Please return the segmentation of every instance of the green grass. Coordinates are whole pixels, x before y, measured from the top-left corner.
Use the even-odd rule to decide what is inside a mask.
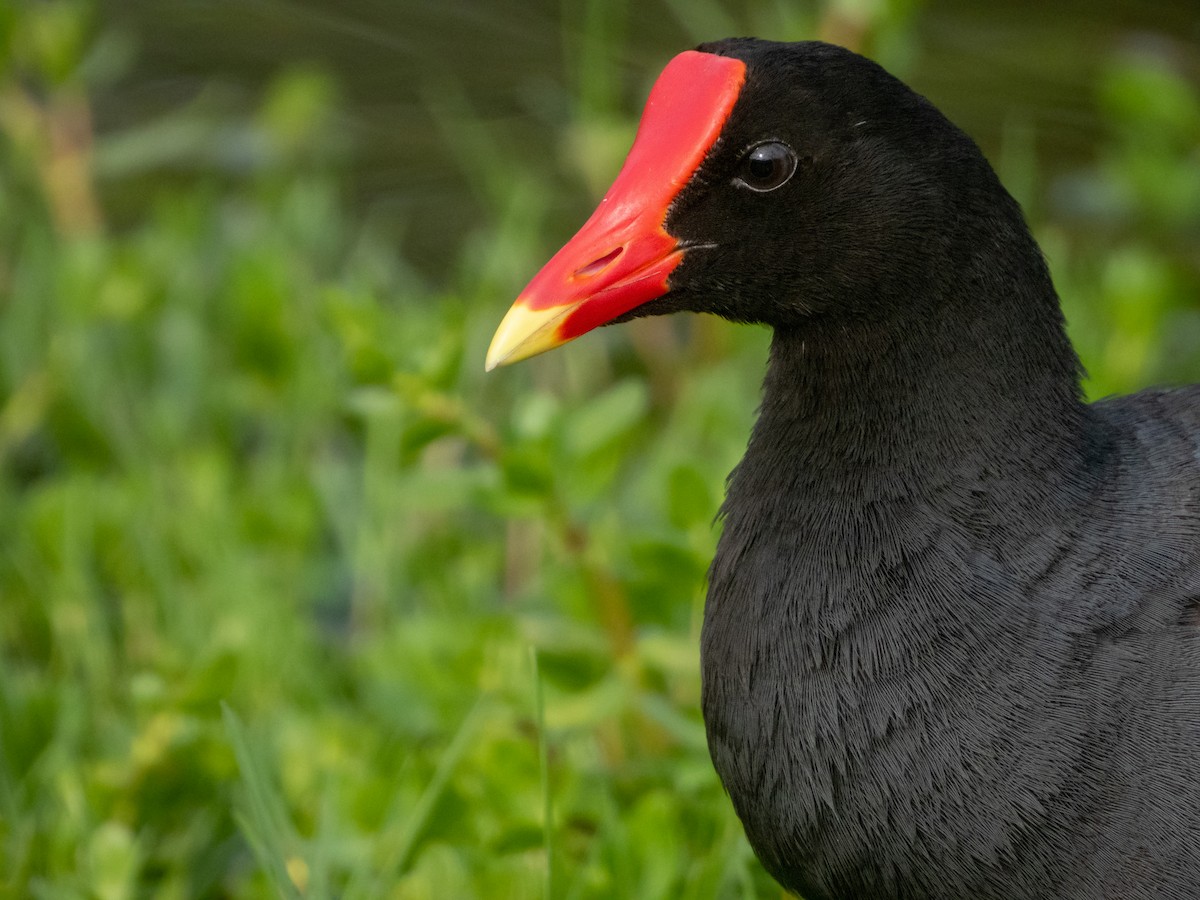
[[[540,162],[506,154],[461,98],[438,97],[441,127],[489,212],[441,284],[433,288],[347,200],[345,163],[324,141],[336,117],[338,86],[309,70],[283,70],[251,116],[225,123],[258,147],[259,165],[241,178],[205,168],[180,177],[154,174],[175,141],[214,141],[208,124],[187,118],[131,135],[90,135],[88,93],[117,56],[88,4],[54,3],[0,10],[0,685],[0,897],[628,898],[778,898],[752,855],[709,763],[698,708],[697,634],[723,479],[740,455],[750,425],[768,335],[710,320],[646,321],[486,378],[481,363],[491,328],[553,242]],[[1200,373],[1196,259],[1198,92],[1156,60],[1114,58],[1099,89],[1111,126],[1099,161],[1076,186],[1100,211],[1083,223],[1038,219],[1097,392]],[[635,112],[605,88],[603,42],[628,26],[593,3],[577,80],[583,85],[562,146],[580,172],[611,173]],[[103,175],[144,165],[152,199],[128,228],[105,224],[121,182]],[[880,47],[903,47],[907,4],[895,4],[863,25]],[[1016,184],[1038,185],[1025,142],[1003,156]],[[761,30],[813,26],[802,22],[733,23]]]

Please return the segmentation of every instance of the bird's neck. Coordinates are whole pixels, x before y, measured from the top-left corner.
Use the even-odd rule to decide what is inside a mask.
[[[760,415],[745,456],[730,479],[720,551],[710,574],[710,614],[735,614],[749,604],[766,620],[812,623],[811,639],[820,633],[836,642],[838,633],[882,608],[917,621],[961,608],[962,597],[940,589],[935,597],[908,588],[914,560],[931,560],[921,572],[956,583],[955,567],[978,569],[981,559],[1003,569],[1080,512],[1103,464],[1087,406],[1079,399],[1078,362],[1063,330],[1056,300],[1047,283],[1042,317],[1013,317],[1000,297],[977,306],[965,327],[963,312],[931,302],[919,318],[867,326],[814,324],[775,333]],[[795,574],[782,591],[769,584],[780,566]]]
[[[995,526],[1008,519],[1011,503],[1047,502],[1046,493],[1075,482],[1088,466],[1092,447],[1087,406],[1080,399],[1078,361],[1064,333],[1056,299],[1047,283],[1048,296],[1029,318],[1013,315],[1005,297],[975,303],[969,317],[949,304],[930,304],[922,314],[903,321],[868,324],[817,323],[775,332],[760,414],[746,456],[731,485],[734,503],[740,489],[775,491],[796,501],[832,502],[850,517],[867,506],[963,500],[977,517],[995,513]],[[983,492],[995,494],[995,504],[979,503]]]

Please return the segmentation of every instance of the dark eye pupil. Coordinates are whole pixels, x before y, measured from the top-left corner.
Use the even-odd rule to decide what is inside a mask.
[[[749,175],[757,181],[770,181],[776,174],[781,167],[781,160],[775,157],[770,157],[760,149],[755,151],[749,159]]]
[[[762,144],[754,148],[745,159],[742,180],[746,186],[758,191],[769,191],[781,186],[791,177],[796,167],[796,158],[790,148],[780,142],[771,142]]]

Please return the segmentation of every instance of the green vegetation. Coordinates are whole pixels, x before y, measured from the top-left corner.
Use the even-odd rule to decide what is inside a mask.
[[[94,89],[120,82],[133,47],[84,0],[0,6],[0,898],[384,897],[761,898],[780,896],[753,858],[708,761],[698,706],[697,632],[724,476],[739,457],[752,419],[767,334],[710,320],[648,320],[485,378],[481,361],[492,327],[562,233],[546,227],[550,201],[536,160],[499,152],[484,123],[447,103],[444,125],[488,215],[434,287],[347,198],[347,149],[336,139],[339,84],[312,69],[283,65],[252,116],[217,122],[190,108],[130,131],[95,134],[89,103]],[[1040,182],[1029,135],[1017,128],[1000,152],[1002,175],[1027,193],[1097,393],[1200,376],[1200,158],[1200,93],[1158,56],[1112,55],[1096,88],[1109,126],[1095,162],[1057,188]],[[576,79],[584,85],[556,150],[601,188],[625,148],[636,112],[603,88],[611,24],[593,3]],[[903,60],[917,53],[909,2],[894,2],[850,20],[836,3],[801,20],[730,20],[716,3],[697,5],[696,27],[801,37],[819,28]]]

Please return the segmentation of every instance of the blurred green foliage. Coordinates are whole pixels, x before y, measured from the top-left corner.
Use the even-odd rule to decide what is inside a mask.
[[[709,764],[698,708],[697,633],[723,478],[740,455],[752,417],[767,335],[709,320],[649,320],[485,380],[480,363],[491,328],[554,240],[542,162],[507,147],[451,84],[429,100],[434,121],[486,213],[436,286],[347,198],[352,141],[340,122],[341,85],[318,67],[283,64],[250,113],[217,115],[201,101],[123,130],[96,131],[91,96],[120,83],[137,49],[86,0],[0,5],[0,898],[378,897],[753,898],[780,894],[754,860]],[[1200,375],[1200,92],[1165,54],[1113,53],[1096,88],[1108,128],[1093,164],[1052,185],[1038,182],[1036,156],[1018,134],[1002,150],[1002,175],[1028,195],[1096,394]],[[597,194],[625,151],[636,111],[611,84],[607,46],[627,29],[615,7],[590,3],[570,76],[579,87],[556,150]],[[782,38],[820,34],[870,49],[901,67],[918,53],[914,2],[775,4],[741,20],[715,2],[693,7],[694,39],[752,30]],[[110,222],[134,191],[135,221]]]

